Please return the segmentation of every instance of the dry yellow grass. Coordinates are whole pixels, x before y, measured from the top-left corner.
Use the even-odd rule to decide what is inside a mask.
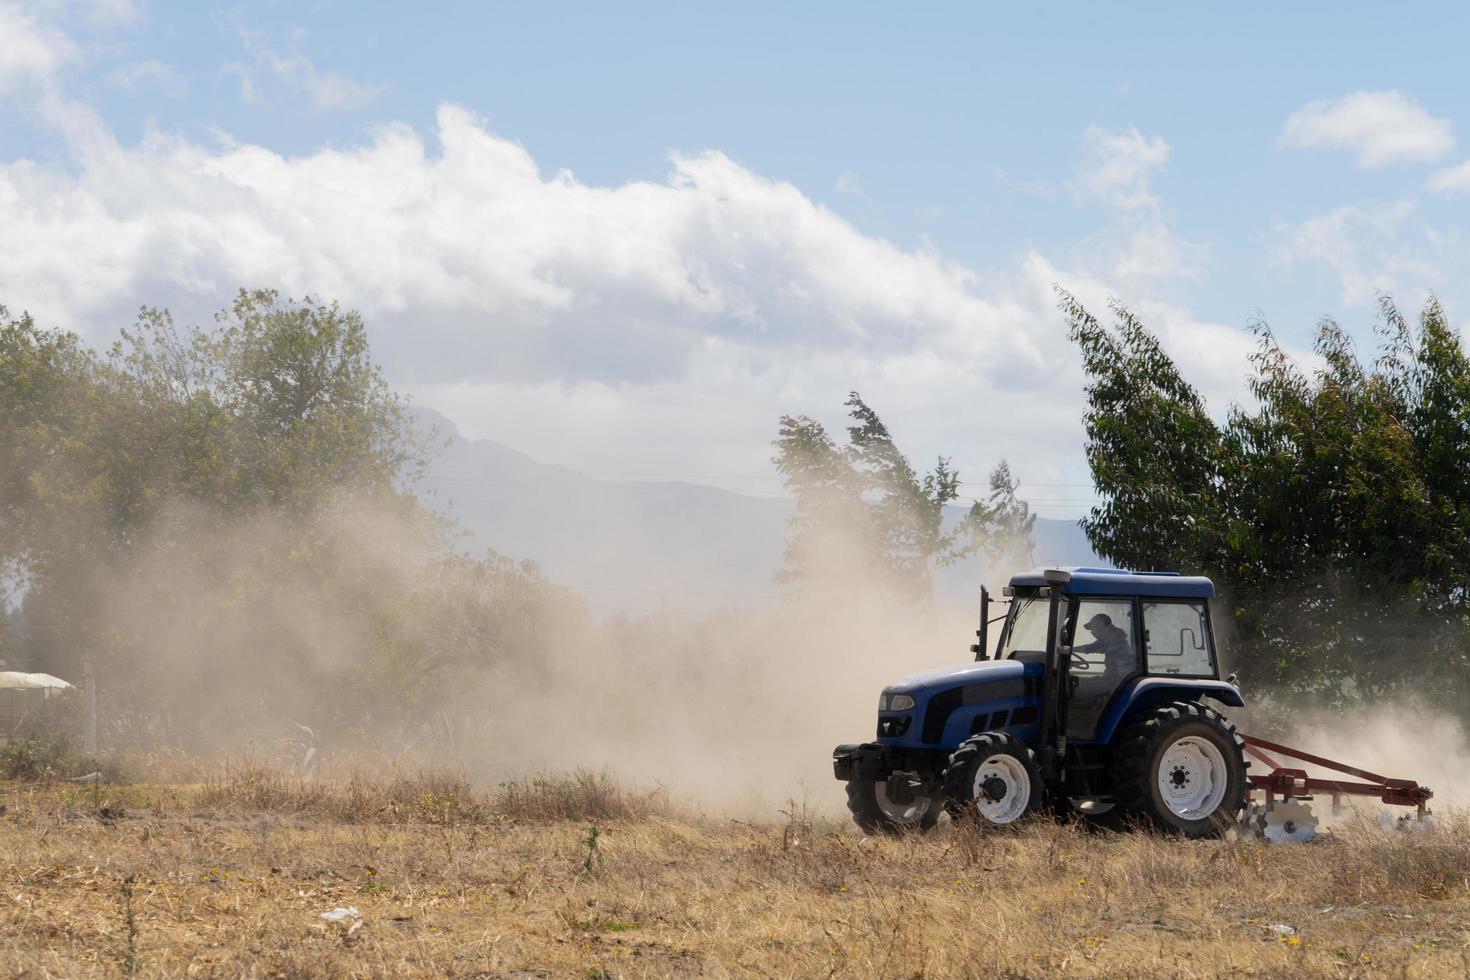
[[[778,817],[766,826],[694,817],[595,777],[528,781],[479,797],[451,777],[434,775],[321,786],[239,772],[229,780],[198,787],[5,787],[0,880],[0,972],[36,976],[158,975],[231,976],[869,976],[1460,976],[1470,972],[1470,820],[1454,816],[1433,833],[1385,833],[1360,825],[1306,846],[1177,841],[1144,834],[1103,835],[1035,820],[1015,832],[984,835],[947,827],[926,838],[864,839],[845,829]],[[322,922],[320,912],[354,905],[363,917],[356,931]]]

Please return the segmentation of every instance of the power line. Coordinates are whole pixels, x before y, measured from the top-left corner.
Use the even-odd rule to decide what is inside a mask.
[[[532,489],[545,493],[573,493],[579,488],[574,485],[558,484],[533,481],[494,480],[469,477],[442,477],[438,478],[427,478],[423,481],[426,487],[434,489],[446,486],[457,486],[517,489]],[[606,480],[592,480],[598,489],[607,489],[623,492],[656,493],[684,492],[686,488],[673,479],[667,482],[625,482]],[[1105,499],[1095,494],[1086,496],[1056,497],[1029,497],[1023,498],[1027,504],[1045,505],[1088,504]],[[688,484],[693,486],[715,490],[724,490],[724,488],[702,484]],[[1051,484],[1060,487],[1085,485],[1079,484]],[[752,498],[755,499],[782,499],[772,497]]]

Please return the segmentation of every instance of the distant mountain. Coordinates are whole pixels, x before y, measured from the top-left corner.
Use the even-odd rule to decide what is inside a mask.
[[[667,604],[695,610],[764,604],[780,598],[771,576],[780,564],[790,500],[755,497],[708,486],[681,482],[604,481],[559,466],[540,463],[521,452],[489,440],[466,440],[447,417],[420,407],[414,411],[422,426],[437,428],[440,448],[419,489],[427,504],[448,512],[473,535],[464,545],[471,552],[489,548],[515,559],[535,559],[551,579],[580,591],[594,610],[640,613]],[[1051,564],[1098,564],[1098,560],[1075,522],[1038,519],[1034,538],[1036,559]],[[977,559],[942,570],[935,580],[938,600],[973,603],[985,568]]]

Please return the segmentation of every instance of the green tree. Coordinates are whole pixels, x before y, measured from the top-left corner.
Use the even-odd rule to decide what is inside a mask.
[[[1221,477],[1220,433],[1206,411],[1202,397],[1184,380],[1157,340],[1122,304],[1111,303],[1116,326],[1106,328],[1069,293],[1061,292],[1061,307],[1069,318],[1071,338],[1080,351],[1088,377],[1087,458],[1102,502],[1081,523],[1096,551],[1125,566],[1146,570],[1168,567],[1195,568],[1216,551]]]
[[[1003,460],[992,469],[988,479],[989,493],[985,501],[974,501],[968,515],[966,527],[971,536],[972,545],[982,551],[988,559],[990,569],[1003,573],[1032,568],[1034,561],[1033,535],[1036,516],[1030,509],[1028,501],[1018,498],[1018,485],[1012,475],[1007,461]]]
[[[1152,335],[1115,303],[1115,327],[1105,328],[1065,293],[1061,302],[1089,375],[1088,454],[1102,501],[1082,523],[1099,553],[1132,567],[1201,571],[1215,578],[1231,616],[1219,621],[1234,630],[1234,664],[1249,682],[1306,693],[1343,705],[1403,690],[1464,709],[1470,698],[1470,660],[1463,637],[1470,609],[1470,537],[1465,516],[1470,414],[1470,363],[1436,302],[1428,303],[1416,331],[1384,300],[1381,356],[1365,369],[1346,333],[1332,320],[1320,323],[1315,348],[1323,366],[1310,376],[1300,370],[1264,324],[1258,324],[1250,389],[1254,404],[1232,407],[1223,425],[1216,425]],[[1427,676],[1448,681],[1425,688]]]
[[[806,416],[782,416],[773,461],[795,501],[796,511],[790,519],[784,566],[776,575],[776,581],[797,589],[842,591],[875,588],[912,600],[929,598],[934,570],[984,547],[993,556],[1028,551],[1034,518],[1024,502],[1017,500],[1008,467],[1003,464],[992,474],[989,504],[974,503],[966,519],[946,522],[945,507],[959,497],[960,477],[941,456],[931,471],[920,475],[896,445],[886,425],[855,391],[845,402],[850,420],[847,445],[836,445],[821,423]]]
[[[203,746],[235,733],[259,735],[290,717],[325,732],[368,731],[367,718],[405,725],[475,692],[474,679],[550,640],[549,621],[575,619],[570,600],[529,568],[451,553],[442,519],[424,509],[409,490],[427,445],[372,359],[361,317],[335,305],[246,291],[208,328],[177,329],[167,311],[146,308],[105,356],[73,336],[0,311],[0,590],[22,581],[25,630],[5,651],[32,667],[76,679],[83,655],[93,660],[105,691],[104,720],[118,739]]]

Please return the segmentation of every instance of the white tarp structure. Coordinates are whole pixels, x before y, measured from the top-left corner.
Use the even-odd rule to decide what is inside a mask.
[[[20,724],[27,714],[47,698],[73,687],[71,683],[49,674],[14,671],[0,671],[0,737],[11,734]]]
[[[38,689],[53,690],[71,689],[74,685],[60,678],[44,673],[32,673],[17,671],[0,671],[0,689],[19,689],[34,690]]]

